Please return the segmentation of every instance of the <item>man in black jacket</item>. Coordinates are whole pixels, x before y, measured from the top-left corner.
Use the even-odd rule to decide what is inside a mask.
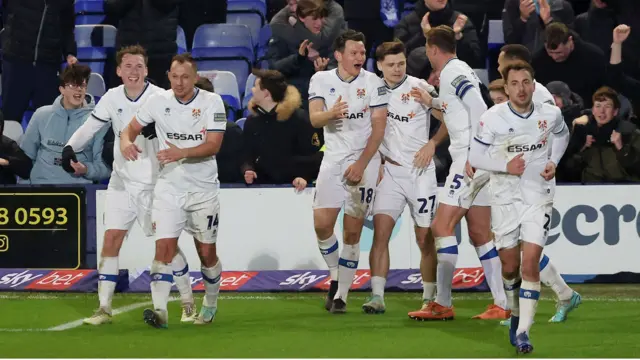
[[[0,139],[0,184],[7,185],[16,184],[16,175],[24,179],[29,179],[33,164],[33,162],[18,145],[15,141],[3,135]]]
[[[35,108],[51,104],[59,94],[58,89],[58,73],[64,60],[70,65],[77,62],[76,56],[77,50],[74,34],[75,20],[73,0],[44,1],[40,0],[3,0],[3,19],[5,25],[2,42],[2,80],[3,112],[6,119],[20,121],[31,99]]]
[[[283,184],[292,182],[297,190],[303,190],[307,183],[316,179],[323,155],[319,150],[322,145],[319,136],[314,130],[305,112],[299,108],[301,101],[300,94],[295,87],[286,84],[283,74],[273,70],[257,70],[253,72],[257,79],[252,89],[253,97],[249,104],[249,108],[252,113],[247,119],[244,128],[245,161],[243,167],[244,179],[247,184],[252,184],[258,182],[265,184]]]

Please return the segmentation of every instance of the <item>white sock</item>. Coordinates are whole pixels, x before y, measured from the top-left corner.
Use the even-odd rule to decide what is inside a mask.
[[[502,278],[502,272],[501,261],[499,257],[493,241],[490,242],[475,248],[479,259],[480,259],[485,275],[488,284],[494,300],[494,304],[506,310],[507,301]]]
[[[372,293],[375,297],[376,296],[384,297],[384,292],[385,288],[386,280],[384,277],[378,276],[373,276],[371,279],[371,283]]]
[[[534,319],[537,305],[540,294],[540,282],[536,282],[522,281],[519,295],[520,309],[520,319],[518,328],[516,332],[516,336],[522,333],[526,333],[528,334]]]
[[[179,247],[175,256],[172,261],[171,265],[173,272],[174,281],[178,290],[180,294],[182,304],[187,304],[185,303],[193,304],[194,302],[193,294],[192,290],[188,264],[186,258],[186,257]]]
[[[203,281],[205,289],[205,295],[203,301],[203,306],[208,307],[217,307],[217,302],[220,288],[222,267],[220,260],[218,258],[218,262],[214,266],[209,268],[202,266],[201,270],[203,277]]]
[[[512,316],[520,317],[519,296],[519,291],[521,284],[521,280],[519,277],[514,279],[508,280],[503,278],[503,282],[506,296],[507,300],[507,307],[511,310]]]
[[[167,314],[167,305],[173,281],[171,266],[162,262],[153,260],[151,268],[151,291],[154,309],[158,310],[162,310]]]
[[[432,282],[428,282],[422,281],[423,291],[423,298],[422,296],[423,301],[432,301],[435,299],[436,293],[436,283]]]
[[[445,237],[436,237],[437,257],[437,292],[436,301],[440,306],[451,307],[451,294],[453,278],[458,256],[458,250],[456,236],[447,236]]]
[[[116,285],[118,281],[118,271],[119,273],[118,257],[102,257],[99,269],[99,274],[98,291],[100,307],[109,311],[111,311],[112,300]]]
[[[568,286],[549,258],[545,255],[542,255],[540,263],[540,278],[541,282],[547,286],[551,287],[556,294],[560,301],[566,301],[570,300],[573,294],[573,290]]]
[[[318,239],[318,243],[320,251],[328,267],[330,274],[331,279],[334,281],[338,281],[338,260],[339,262],[338,243],[335,234],[332,234],[328,239],[322,240]]]
[[[358,265],[360,251],[359,244],[351,245],[344,244],[338,264],[338,289],[334,299],[341,299],[346,303],[349,290],[354,278]]]

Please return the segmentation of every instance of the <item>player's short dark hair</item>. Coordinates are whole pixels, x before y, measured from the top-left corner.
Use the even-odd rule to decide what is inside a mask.
[[[338,36],[334,41],[333,45],[333,49],[341,53],[344,51],[347,41],[352,41],[366,43],[366,39],[363,33],[356,31],[352,29],[348,29]]]
[[[60,75],[59,80],[60,86],[73,85],[80,86],[87,85],[91,73],[91,69],[85,65],[76,63],[65,68]]]
[[[528,63],[532,63],[532,57],[531,53],[527,47],[523,45],[519,44],[507,44],[502,47],[501,50],[504,54],[505,59],[510,61],[517,60],[523,61]]]
[[[185,53],[174,55],[171,61],[171,66],[175,61],[179,64],[181,64],[190,63],[195,71],[197,72],[197,64],[195,60],[189,52]]]
[[[260,89],[269,91],[274,102],[280,102],[284,99],[288,85],[284,75],[278,71],[274,70],[254,69],[252,73],[256,76],[257,79],[260,79]]]
[[[614,106],[614,109],[620,109],[621,105],[617,92],[611,88],[606,86],[603,86],[596,91],[593,96],[592,99],[593,102],[602,102],[607,100],[611,100]]]
[[[544,38],[545,46],[551,50],[555,50],[561,45],[566,44],[571,36],[569,29],[565,24],[556,22],[549,25],[545,28]]]
[[[517,61],[509,64],[503,69],[502,74],[501,74],[506,84],[508,81],[508,76],[511,71],[519,71],[524,70],[530,73],[532,79],[534,78],[535,74],[533,67],[530,64],[523,61]]]
[[[310,16],[315,19],[328,17],[328,11],[324,4],[324,2],[320,0],[297,0],[296,16],[299,18],[305,18]]]
[[[505,87],[504,89],[505,83],[506,82],[502,79],[496,79],[490,83],[488,88],[490,92],[491,91],[499,91],[506,94]]]
[[[207,78],[202,76],[201,77],[200,76],[195,84],[195,88],[196,87],[203,90],[211,92],[214,92],[214,87],[213,83]]]
[[[450,27],[445,25],[439,25],[441,26],[434,27],[429,30],[426,35],[427,45],[431,46],[435,46],[441,50],[448,53],[455,54],[456,52],[456,39],[454,30]]]
[[[145,65],[148,63],[148,58],[146,50],[140,45],[130,45],[132,46],[127,46],[120,49],[116,54],[116,62],[117,66],[121,65],[123,57],[128,54],[131,55],[139,55],[143,57]]]
[[[406,51],[404,43],[398,40],[390,42],[385,42],[377,47],[375,53],[375,57],[377,61],[383,61],[387,55],[391,55],[404,54],[406,55]]]

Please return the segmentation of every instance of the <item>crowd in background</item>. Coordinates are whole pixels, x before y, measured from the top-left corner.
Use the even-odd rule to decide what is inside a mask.
[[[272,71],[257,72],[258,78],[268,78],[269,88],[256,84],[253,88],[248,117],[242,129],[232,122],[228,123],[221,151],[217,157],[221,183],[287,184],[301,177],[310,183],[315,180],[323,154],[323,130],[311,128],[307,109],[309,81],[315,72],[337,67],[332,48],[333,40],[348,27],[362,32],[366,35],[368,53],[382,42],[396,38],[404,42],[407,50],[408,74],[425,79],[438,88],[438,75],[432,70],[426,55],[423,28],[447,24],[456,31],[458,57],[477,70],[489,66],[491,96],[496,103],[506,101],[496,62],[500,50],[488,46],[489,19],[501,19],[505,44],[523,44],[529,50],[537,81],[548,87],[572,132],[571,143],[558,169],[557,177],[560,182],[619,183],[640,181],[640,95],[640,0],[540,0],[538,6],[529,0],[266,0],[272,35],[264,59]],[[4,135],[0,144],[0,180],[4,183],[55,184],[103,182],[109,178],[115,134],[106,127],[79,156],[82,167],[72,174],[59,169],[62,149],[72,134],[86,119],[95,105],[95,99],[85,91],[90,69],[78,64],[74,30],[73,0],[46,2],[39,0],[4,0],[2,4],[2,113],[6,120],[19,120],[29,107],[36,109],[19,144]],[[176,33],[178,24],[184,29],[187,44],[191,44],[196,28],[202,24],[226,22],[227,0],[105,0],[106,23],[117,27],[116,48],[141,44],[148,52],[149,80],[161,87],[170,88],[166,74],[172,56],[177,52]],[[446,177],[450,160],[446,142],[438,147],[435,158],[439,182]],[[119,86],[120,81],[113,66],[107,69],[109,87]],[[200,82],[204,90],[215,91],[210,83]],[[432,135],[441,123],[432,119]],[[75,69],[61,72],[60,63]]]

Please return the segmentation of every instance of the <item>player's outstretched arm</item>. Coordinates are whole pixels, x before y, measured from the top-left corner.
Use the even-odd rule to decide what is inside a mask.
[[[83,151],[84,149],[89,143],[96,133],[97,133],[110,123],[104,120],[98,119],[92,113],[87,119],[74,133],[68,141],[66,146],[70,146],[73,150],[78,151]]]
[[[461,90],[457,94],[468,109],[472,134],[476,134],[478,130],[478,126],[481,117],[487,109],[487,107],[483,99],[479,88],[472,86],[465,92],[465,87],[463,86]]]
[[[570,133],[568,128],[562,120],[561,126],[562,126],[559,132],[554,132],[553,135],[554,136],[551,149],[550,160],[557,166],[565,152],[569,144],[570,138]]]
[[[120,149],[122,154],[125,159],[132,161],[137,159],[137,154],[142,152],[134,143],[136,138],[141,132],[144,126],[140,122],[135,115],[129,124],[122,132],[120,136]]]
[[[340,95],[333,107],[327,111],[324,110],[325,106],[325,100],[320,98],[314,99],[309,102],[309,109],[311,125],[315,128],[321,128],[327,125],[331,121],[340,119],[346,117],[348,110],[348,105],[343,101]]]

